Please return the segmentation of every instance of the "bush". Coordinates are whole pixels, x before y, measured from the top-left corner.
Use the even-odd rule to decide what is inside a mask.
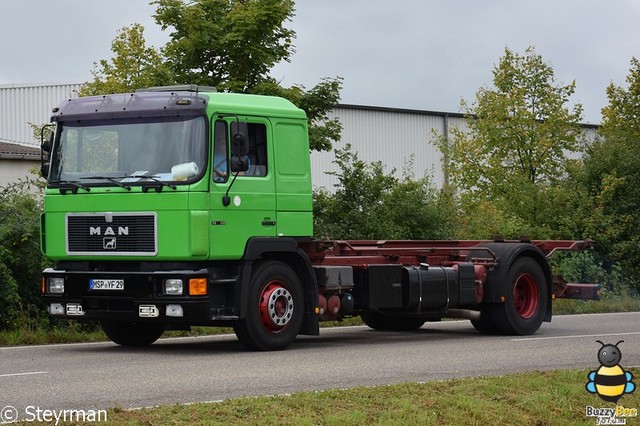
[[[395,169],[386,173],[381,162],[366,163],[358,158],[357,153],[352,153],[348,144],[344,149],[336,150],[334,163],[340,167],[340,172],[334,173],[340,182],[336,185],[334,194],[323,188],[314,192],[314,230],[316,238],[337,239],[442,239],[451,236],[452,203],[446,193],[435,189],[428,178],[416,179],[405,171],[401,180],[394,176]]]
[[[11,273],[8,267],[0,259],[0,330],[13,329],[18,326],[18,319],[20,315],[20,298],[18,294],[18,286]]]
[[[39,239],[39,222],[42,209],[41,198],[37,183],[32,180],[26,180],[0,188],[0,263],[0,329],[14,328],[19,325],[22,319],[34,316],[32,311],[41,313],[34,315],[39,318],[45,318],[43,310],[39,307],[40,283],[41,271],[44,265],[44,260],[40,250]]]
[[[612,264],[608,262],[604,262],[598,259],[596,253],[589,251],[582,251],[580,252],[560,252],[554,255],[552,259],[552,266],[555,274],[561,276],[568,282],[583,283],[594,283],[602,285],[602,299],[631,295],[636,295],[635,288],[630,278],[625,275],[622,267],[618,264]]]

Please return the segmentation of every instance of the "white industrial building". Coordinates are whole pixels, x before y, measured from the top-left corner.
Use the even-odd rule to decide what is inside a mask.
[[[463,114],[352,105],[339,105],[330,113],[330,118],[338,117],[343,126],[342,141],[333,145],[337,149],[349,143],[360,159],[368,162],[381,161],[388,172],[394,169],[400,175],[409,165],[413,166],[408,171],[418,178],[428,175],[436,185],[444,182],[440,153],[433,143],[434,135],[445,135],[453,128],[466,128]],[[39,126],[49,122],[51,110],[66,98],[75,97],[82,84],[77,83],[0,85],[0,186],[15,178],[21,168],[25,173],[37,163],[34,148],[40,143],[34,138],[31,123]],[[331,189],[337,180],[325,172],[336,171],[332,152],[313,152],[311,157],[314,186]],[[584,125],[585,140],[595,139],[597,126]],[[11,153],[11,145],[20,146]]]

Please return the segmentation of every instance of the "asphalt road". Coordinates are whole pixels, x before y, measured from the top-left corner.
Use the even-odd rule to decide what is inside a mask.
[[[232,335],[191,338],[164,339],[147,348],[127,349],[111,343],[79,344],[0,348],[0,408],[11,405],[21,414],[28,406],[51,410],[94,410],[117,406],[126,408],[206,401],[245,396],[284,394],[298,391],[438,380],[456,377],[494,375],[525,371],[580,368],[598,369],[597,351],[600,347],[596,340],[613,343],[623,340],[621,365],[625,368],[640,366],[640,313],[558,316],[550,323],[545,323],[536,335],[527,337],[483,336],[476,332],[468,321],[451,321],[427,324],[417,332],[379,332],[363,327],[323,329],[320,337],[300,337],[288,350],[277,352],[247,352]]]

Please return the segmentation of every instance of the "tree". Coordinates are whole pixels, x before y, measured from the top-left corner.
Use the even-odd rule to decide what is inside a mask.
[[[138,23],[120,29],[110,48],[114,54],[110,61],[100,59],[99,64],[95,63],[92,73],[94,77],[93,81],[86,83],[79,91],[79,96],[84,96],[114,93],[122,93],[133,91],[138,88],[172,83],[172,78],[164,64],[161,54],[157,49],[146,46],[146,41],[144,37],[144,27]]]
[[[294,51],[292,41],[295,36],[295,32],[284,27],[284,23],[292,17],[295,3],[291,0],[198,0],[187,3],[180,0],[159,0],[151,2],[157,6],[154,17],[163,30],[171,28],[170,40],[163,49],[165,57],[177,80],[197,84],[214,86],[223,91],[246,92],[267,79],[269,70],[278,62],[289,61]]]
[[[342,78],[325,78],[310,90],[306,90],[304,86],[298,85],[288,88],[284,88],[274,81],[270,79],[259,84],[250,92],[257,94],[276,96],[284,97],[306,112],[309,124],[309,145],[312,150],[323,151],[331,150],[333,141],[340,140],[342,125],[338,118],[329,119],[328,114],[341,98],[339,94],[342,82]]]
[[[195,84],[215,87],[220,91],[282,96],[306,111],[309,121],[310,148],[314,150],[330,150],[333,142],[339,140],[342,127],[337,119],[329,119],[328,112],[339,102],[342,80],[338,78],[326,78],[308,91],[301,84],[285,89],[268,73],[273,66],[282,61],[289,61],[295,51],[292,43],[296,32],[285,27],[285,23],[294,15],[294,0],[196,0],[188,2],[181,0],[157,0],[151,3],[156,5],[155,19],[162,29],[170,31],[170,40],[159,50],[146,47],[142,25],[136,24],[122,29],[112,44],[113,57],[111,61],[101,60],[93,70],[94,80],[83,87],[81,95],[114,93],[130,91],[138,88],[171,84]]]
[[[550,188],[561,183],[568,165],[566,153],[577,151],[580,133],[581,105],[577,104],[571,109],[566,105],[575,89],[575,81],[567,85],[555,85],[553,68],[531,47],[526,50],[525,55],[519,55],[506,48],[505,53],[493,70],[493,89],[482,88],[477,92],[475,102],[469,106],[463,99],[461,106],[468,116],[466,133],[458,129],[452,131],[453,136],[450,142],[441,139],[440,147],[449,162],[445,166],[451,181],[461,196],[467,214],[475,214],[482,205],[491,204],[509,224],[506,229],[524,224],[531,231],[541,231],[539,225],[548,219],[541,208],[548,204]],[[548,216],[556,209],[549,205]]]
[[[640,216],[637,209],[640,204],[640,157],[637,153],[640,149],[640,60],[632,58],[629,73],[626,79],[627,87],[617,86],[611,82],[607,89],[608,105],[602,110],[603,122],[599,131],[601,138],[586,150],[583,184],[591,197],[592,217],[585,225],[596,241],[598,249],[602,256],[613,261],[619,261],[627,272],[638,282],[640,278]]]

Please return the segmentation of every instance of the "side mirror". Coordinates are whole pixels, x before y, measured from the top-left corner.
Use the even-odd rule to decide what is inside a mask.
[[[248,135],[248,126],[246,122],[240,122],[236,121],[231,123],[231,129],[232,139],[231,144],[232,152],[232,156],[242,157],[247,156],[249,152]]]
[[[49,174],[50,164],[48,163],[43,163],[40,168],[40,172],[43,178],[47,179]]]
[[[241,156],[235,156],[235,155],[231,157],[230,164],[230,168],[232,173],[240,172],[244,172],[248,171],[250,164],[249,158],[245,155]]]
[[[50,153],[52,148],[54,136],[54,132],[49,130],[47,139],[41,141],[41,147],[42,151],[49,153]]]
[[[50,166],[49,159],[53,144],[54,140],[54,130],[48,130],[47,138],[45,141],[45,130],[50,129],[51,125],[46,125],[41,128],[41,163],[40,172],[42,176],[46,179],[48,178]]]

